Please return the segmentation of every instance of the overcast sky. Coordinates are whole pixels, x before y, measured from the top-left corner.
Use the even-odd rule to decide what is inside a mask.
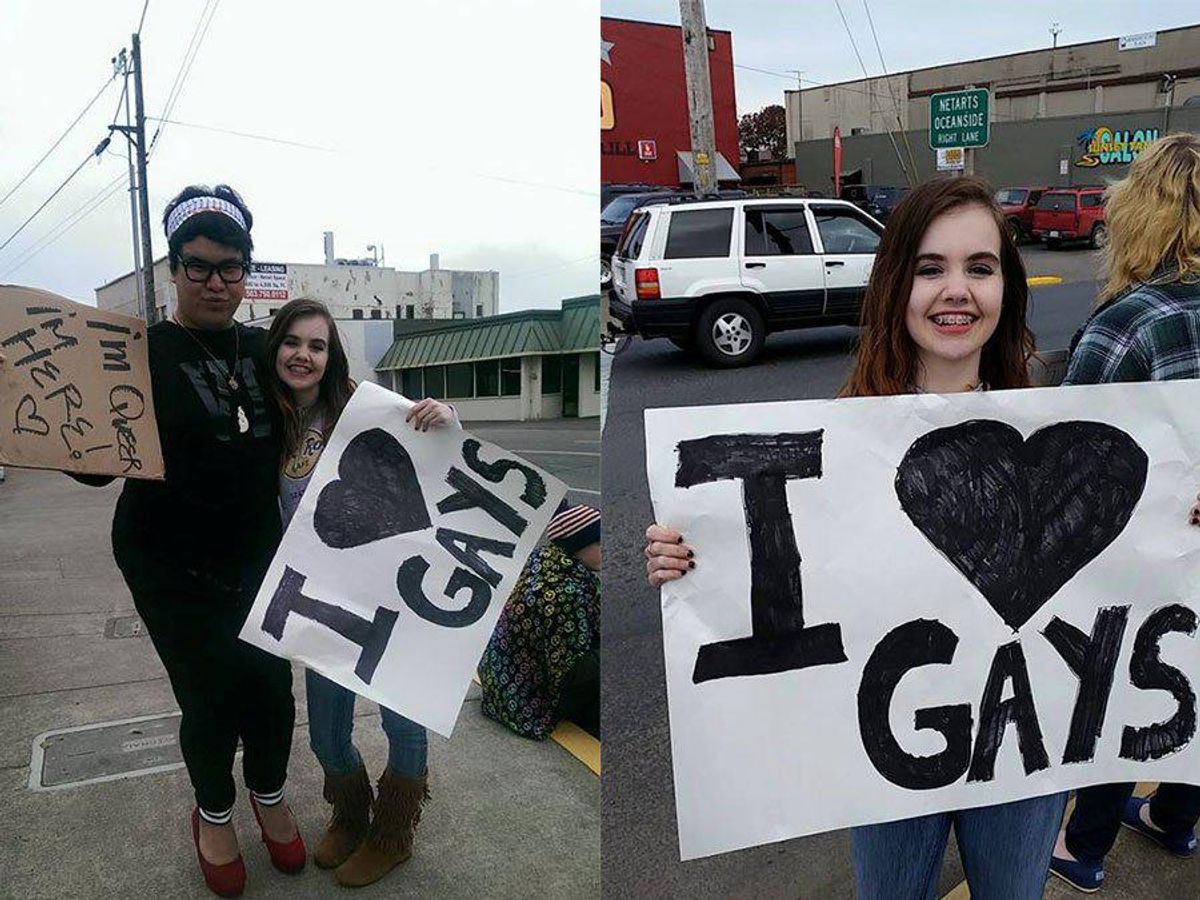
[[[868,9],[889,73],[1049,47],[1052,22],[1060,23],[1059,46],[1200,23],[1200,5],[1194,0],[1155,0],[1150,4],[1123,0],[1047,0],[1007,2],[947,2],[937,0],[837,0],[870,76],[883,72],[868,21]],[[707,0],[705,4],[708,27],[732,31],[739,113],[752,112],[772,103],[782,104],[784,90],[795,87],[794,70],[802,70],[806,87],[861,78],[863,74],[835,0]],[[680,22],[678,0],[601,0],[603,15],[675,24]],[[749,70],[745,66],[781,74],[773,75]]]
[[[443,268],[495,269],[501,272],[501,310],[557,306],[561,298],[595,292],[599,163],[596,142],[596,80],[599,5],[595,0],[407,0],[403,3],[357,0],[309,4],[271,0],[150,0],[142,34],[147,116],[160,116],[202,13],[212,17],[170,117],[183,122],[330,148],[319,151],[175,125],[165,125],[150,162],[149,182],[156,257],[166,251],[160,216],[169,198],[189,182],[228,182],[243,193],[254,215],[255,257],[265,261],[316,263],[323,261],[322,232],[334,231],[338,257],[368,257],[367,244],[383,245],[388,266],[422,270],[437,251]],[[97,3],[0,0],[0,198],[18,182],[111,77],[111,59],[136,30],[144,0],[105,0]],[[93,159],[0,255],[0,282],[40,287],[92,304],[96,287],[133,269],[128,192],[120,189],[53,243],[44,243],[127,168],[124,145],[117,139],[98,163]],[[122,90],[119,78],[24,185],[0,205],[0,244],[5,241],[106,135]]]

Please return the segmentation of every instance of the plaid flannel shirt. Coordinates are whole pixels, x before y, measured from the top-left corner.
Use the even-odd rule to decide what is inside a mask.
[[[1135,286],[1098,309],[1079,331],[1063,384],[1090,384],[1114,382],[1134,382],[1200,378],[1200,283],[1155,279]]]

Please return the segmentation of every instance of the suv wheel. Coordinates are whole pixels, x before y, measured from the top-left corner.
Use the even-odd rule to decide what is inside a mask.
[[[754,360],[762,349],[766,334],[762,317],[752,304],[743,299],[731,297],[715,301],[705,308],[696,325],[696,345],[700,352],[710,364],[721,367],[734,367],[748,364]]]
[[[1014,217],[1008,220],[1008,226],[1010,234],[1014,243],[1020,245],[1024,238],[1024,234],[1020,220]]]
[[[1089,244],[1090,248],[1100,248],[1104,246],[1107,241],[1106,227],[1104,223],[1098,221],[1094,226],[1090,235]]]

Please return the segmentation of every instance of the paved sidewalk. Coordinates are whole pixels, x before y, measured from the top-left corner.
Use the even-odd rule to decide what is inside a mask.
[[[7,468],[7,481],[0,485],[0,822],[0,898],[210,897],[199,874],[190,833],[191,788],[183,768],[43,792],[29,789],[34,738],[48,731],[176,712],[162,666],[146,636],[106,637],[116,619],[135,615],[131,600],[110,556],[109,527],[119,485],[90,490],[59,474]],[[471,689],[451,741],[430,733],[431,802],[422,817],[412,861],[354,897],[594,897],[599,895],[599,781],[592,771],[555,742],[526,742],[481,715],[476,687]],[[259,840],[238,771],[239,795],[234,818],[248,872],[247,897],[324,897],[339,892],[331,874],[312,867],[291,878],[274,871]],[[319,767],[308,748],[303,678],[296,672],[297,721],[287,793],[310,849],[324,828],[328,809],[321,799]],[[355,739],[375,779],[387,754],[376,706],[359,701]],[[67,770],[98,771],[107,765],[86,748],[60,762]],[[137,724],[126,726],[125,750],[156,752],[156,741],[130,737]],[[170,737],[160,738],[160,760],[179,759]]]

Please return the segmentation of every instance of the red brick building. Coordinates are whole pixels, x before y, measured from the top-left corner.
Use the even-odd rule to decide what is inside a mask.
[[[606,183],[643,182],[671,186],[691,181],[687,168],[681,168],[678,152],[690,154],[691,146],[681,27],[677,26],[601,17],[601,182]],[[731,32],[709,29],[709,60],[719,180],[736,181],[739,152]]]

